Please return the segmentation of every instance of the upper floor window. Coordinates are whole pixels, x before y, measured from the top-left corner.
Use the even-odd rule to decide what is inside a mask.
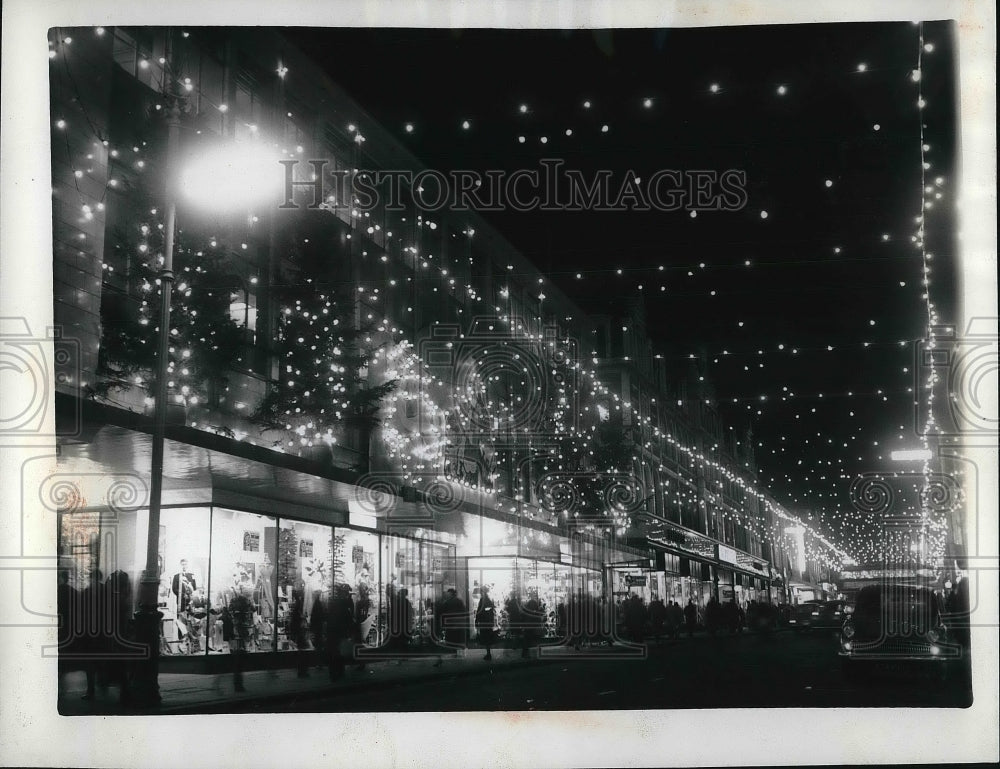
[[[237,140],[242,140],[256,138],[263,115],[263,103],[258,91],[257,79],[245,71],[241,71],[237,77],[235,93],[235,111],[236,115],[235,126]]]
[[[152,57],[152,44],[151,35],[145,35],[139,30],[127,30],[120,27],[115,27],[112,49],[113,60],[129,74],[147,85],[153,85],[153,71],[160,68],[155,66]]]

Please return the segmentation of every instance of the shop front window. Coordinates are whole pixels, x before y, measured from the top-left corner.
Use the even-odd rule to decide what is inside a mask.
[[[240,648],[252,652],[274,650],[276,641],[277,571],[275,563],[278,541],[276,519],[250,513],[215,508],[212,518],[211,547],[211,604],[214,620],[210,649],[217,653],[230,653]]]
[[[379,538],[377,534],[345,529],[336,529],[334,533],[332,558],[333,580],[334,586],[345,585],[350,589],[362,642],[370,646],[380,645],[380,625],[379,618],[382,604],[379,563]]]
[[[97,579],[104,583],[116,571],[124,572],[128,576],[131,598],[130,609],[134,611],[138,594],[139,580],[145,567],[148,523],[148,511],[136,511],[63,513],[60,518],[58,552],[60,568],[67,575],[69,585],[80,592]],[[161,580],[161,603],[169,586],[163,584],[165,566],[164,553],[166,524],[186,511],[166,510],[161,515],[161,530],[159,556],[159,573]],[[208,511],[204,510],[194,515],[199,518],[207,516]]]
[[[499,608],[499,619],[501,630],[505,632],[510,613],[519,613],[521,608],[533,599],[537,600],[545,616],[545,637],[554,637],[557,633],[558,604],[567,604],[574,593],[581,592],[588,593],[588,588],[597,590],[590,595],[599,595],[600,575],[583,569],[574,570],[568,565],[522,558],[483,557],[469,559],[469,604],[471,611],[476,609],[484,587],[489,590],[489,595]]]
[[[163,615],[162,624],[161,651],[168,655],[205,654],[207,645],[206,630],[210,620],[208,596],[209,562],[210,510],[206,508],[179,508],[161,510],[159,529],[159,581],[158,609]],[[148,516],[142,528],[148,529]]]
[[[405,589],[407,599],[412,607],[412,625],[409,629],[417,639],[430,640],[435,603],[443,596],[446,589],[455,586],[454,561],[454,547],[446,544],[416,540],[398,536],[384,536],[382,547],[382,582],[385,586],[383,609],[380,615],[381,634],[384,639],[392,619],[388,615],[395,598]]]
[[[309,639],[310,622],[315,604],[328,598],[331,592],[333,573],[333,527],[302,522],[282,520],[279,526],[277,560],[277,647],[279,651],[312,648]]]

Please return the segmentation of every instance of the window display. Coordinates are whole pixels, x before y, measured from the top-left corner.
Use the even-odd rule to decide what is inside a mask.
[[[275,565],[278,549],[278,531],[276,518],[218,508],[213,510],[211,530],[211,621],[209,650],[214,653],[230,653],[239,647],[252,652],[274,650],[276,639],[275,627],[276,617],[277,572]]]
[[[205,632],[208,620],[207,598],[209,562],[210,509],[206,508],[178,508],[162,510],[160,516],[159,547],[159,573],[158,610],[163,613],[161,643],[161,652],[170,655],[189,655],[205,653]],[[136,568],[141,573],[145,547],[144,542],[138,553],[140,562]]]
[[[552,638],[558,635],[558,606],[569,602],[571,596],[587,586],[596,587],[597,592],[592,595],[600,595],[600,574],[584,569],[574,569],[564,564],[520,558],[499,558],[484,557],[469,559],[469,599],[472,606],[477,606],[483,587],[488,588],[491,598],[502,608],[499,612],[499,620],[502,633],[506,632],[506,624],[511,611],[518,612],[514,607],[515,603],[523,605],[533,598],[538,601],[545,614],[545,636]]]
[[[332,564],[334,586],[345,585],[350,589],[355,606],[355,614],[359,627],[361,641],[370,646],[377,646],[381,642],[379,616],[382,602],[379,575],[379,539],[378,534],[337,528],[334,532]]]
[[[435,603],[449,586],[455,586],[454,559],[454,547],[446,544],[422,541],[396,536],[384,536],[382,543],[382,582],[385,586],[383,598],[383,610],[380,614],[380,635],[384,639],[392,626],[399,630],[403,626],[394,626],[390,614],[394,605],[394,598],[406,589],[406,598],[412,609],[412,626],[407,628],[417,641],[429,642]]]
[[[558,635],[559,606],[581,593],[597,597],[602,594],[603,572],[562,563],[515,556],[463,558],[458,569],[455,544],[330,526],[217,507],[163,508],[158,533],[158,610],[163,613],[161,651],[165,657],[232,653],[236,649],[258,652],[310,649],[312,611],[332,594],[337,585],[347,587],[354,603],[360,641],[372,647],[385,643],[390,636],[392,597],[406,590],[408,633],[430,640],[435,604],[454,586],[470,611],[478,604],[484,586],[489,586],[502,625],[509,602],[536,600],[545,608],[547,638]],[[84,589],[98,571],[102,582],[121,569],[132,582],[133,609],[146,559],[148,510],[108,513],[94,512],[61,513],[59,520],[59,558],[73,588]]]
[[[146,537],[148,514],[145,510],[134,511],[69,513],[60,515],[60,531],[58,551],[60,566],[66,570],[70,585],[79,591],[90,585],[92,572],[100,571],[104,580],[116,571],[123,571],[135,587],[145,566]],[[160,561],[162,566],[162,543]]]
[[[303,522],[282,520],[279,527],[277,561],[277,650],[282,651],[311,647],[308,630],[314,604],[329,598],[332,585],[333,527]]]

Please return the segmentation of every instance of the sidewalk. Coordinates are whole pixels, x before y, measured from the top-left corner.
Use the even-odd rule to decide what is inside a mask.
[[[483,648],[469,647],[462,656],[444,655],[442,665],[436,668],[437,656],[428,655],[368,662],[363,670],[350,665],[341,680],[331,681],[326,667],[310,667],[308,678],[299,678],[294,668],[243,672],[243,692],[236,692],[233,674],[161,673],[159,679],[162,702],[158,708],[127,707],[120,704],[118,687],[98,688],[92,701],[82,699],[86,689],[86,679],[83,671],[67,673],[64,677],[58,704],[59,713],[64,716],[182,714],[223,708],[229,703],[242,705],[251,701],[265,707],[272,701],[280,711],[280,702],[293,698],[323,697],[334,694],[370,690],[443,677],[470,676],[534,665],[590,659],[595,656],[614,656],[620,654],[623,646],[583,646],[579,651],[570,646],[545,646],[542,654],[535,648],[528,659],[522,658],[520,649],[494,648],[491,661],[485,661]],[[691,641],[685,636],[675,641],[650,642],[649,649],[667,648],[671,645]],[[696,642],[708,635],[700,630],[692,640]]]
[[[342,679],[331,681],[326,667],[310,667],[308,678],[299,678],[295,669],[262,670],[243,673],[243,692],[236,692],[233,674],[161,673],[158,679],[162,701],[158,708],[139,708],[122,706],[118,701],[119,691],[117,686],[97,690],[92,701],[82,699],[86,689],[86,677],[82,671],[69,673],[63,679],[63,690],[59,699],[59,713],[65,716],[88,715],[113,715],[180,714],[221,707],[229,703],[280,701],[293,697],[325,696],[338,693],[374,689],[441,677],[467,676],[546,662],[535,649],[526,660],[517,649],[493,649],[492,660],[484,660],[484,649],[470,648],[461,656],[444,656],[440,667],[435,667],[437,656],[423,656],[370,662],[362,669],[349,665]]]

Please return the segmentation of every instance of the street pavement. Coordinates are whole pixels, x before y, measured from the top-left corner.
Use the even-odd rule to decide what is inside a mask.
[[[964,707],[972,703],[968,665],[958,662],[943,683],[936,675],[885,666],[858,681],[848,681],[841,671],[834,634],[798,635],[787,631],[767,635],[750,634],[706,636],[651,643],[644,646],[548,647],[524,661],[518,649],[494,650],[492,661],[483,660],[483,649],[469,648],[462,657],[446,656],[437,668],[435,656],[369,663],[363,670],[350,666],[344,678],[332,683],[325,670],[313,668],[308,679],[299,679],[294,670],[244,672],[244,692],[235,692],[232,675],[177,674],[160,676],[163,703],[156,713],[452,711],[657,709],[749,707]],[[104,713],[150,713],[119,707],[114,686],[90,702],[80,700],[84,687],[82,674],[68,675],[59,709],[64,716]]]
[[[314,701],[296,703],[291,709],[303,712],[668,709],[744,707],[962,707],[971,704],[968,680],[961,672],[943,684],[931,675],[887,669],[858,682],[847,681],[842,674],[833,636],[798,636],[790,632],[767,636],[750,635],[687,639],[650,646],[647,659],[629,660],[598,657],[487,672],[481,676],[459,679],[445,675],[416,686],[397,686],[383,691],[324,697]]]

